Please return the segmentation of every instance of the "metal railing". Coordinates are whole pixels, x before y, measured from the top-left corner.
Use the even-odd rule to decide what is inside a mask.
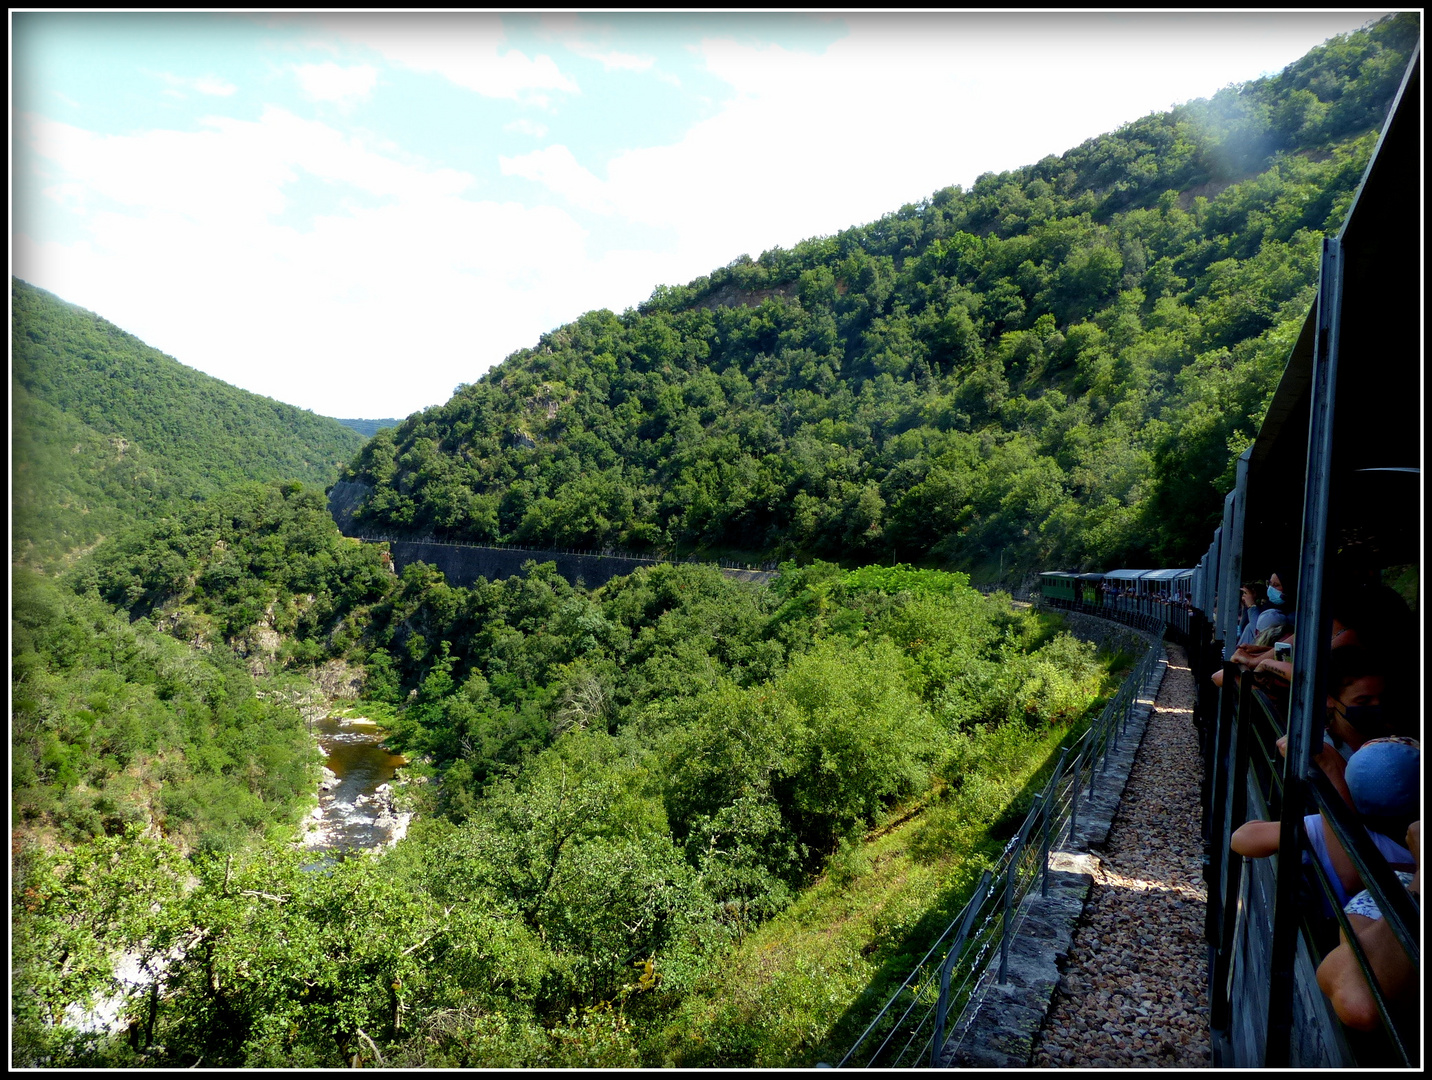
[[[978,1005],[978,987],[997,960],[996,980],[1007,979],[1010,943],[1022,923],[1022,902],[1033,888],[1048,896],[1050,850],[1078,847],[1080,806],[1088,806],[1107,771],[1110,754],[1116,751],[1139,704],[1150,703],[1150,683],[1164,661],[1163,647],[1156,641],[1079,739],[1060,748],[1056,765],[1018,828],[957,917],[946,928],[838,1063],[837,1067],[886,1068],[937,1066],[944,1052],[949,1031],[961,1032],[972,1018],[971,1005]]]

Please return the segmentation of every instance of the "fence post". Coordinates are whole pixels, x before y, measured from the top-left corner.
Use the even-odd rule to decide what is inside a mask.
[[[1024,831],[1022,827],[1017,835],[1017,841],[1007,866],[1005,887],[1003,899],[1003,917],[1001,929],[1000,962],[997,982],[1004,983],[1007,978],[1007,966],[1010,931],[1010,916],[1014,883],[1018,862],[1023,853],[1024,841]]]
[[[1045,801],[1042,792],[1034,797],[1040,800],[1041,816],[1041,897],[1047,898],[1048,894],[1049,833],[1049,821],[1051,806]]]

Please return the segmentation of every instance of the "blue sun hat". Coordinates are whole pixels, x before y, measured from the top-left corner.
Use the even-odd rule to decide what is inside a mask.
[[[1371,740],[1358,749],[1347,762],[1345,778],[1354,805],[1368,828],[1400,842],[1408,826],[1418,817],[1421,777],[1419,744],[1416,740],[1404,737],[1388,737]]]

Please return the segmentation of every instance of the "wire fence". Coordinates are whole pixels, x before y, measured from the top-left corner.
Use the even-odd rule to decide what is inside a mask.
[[[952,1033],[963,1033],[978,1005],[978,986],[991,972],[998,982],[1006,981],[1011,941],[1021,928],[1023,901],[1033,888],[1048,896],[1050,851],[1078,847],[1079,821],[1107,773],[1109,758],[1127,736],[1128,724],[1141,704],[1151,704],[1154,682],[1164,660],[1163,646],[1156,640],[1094,721],[1076,741],[1061,748],[1056,765],[1013,837],[1009,840],[993,868],[985,872],[973,895],[838,1063],[837,1067],[866,1068],[937,1067]]]

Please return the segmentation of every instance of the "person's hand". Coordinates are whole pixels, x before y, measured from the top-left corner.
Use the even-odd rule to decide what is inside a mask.
[[[1324,741],[1320,750],[1313,758],[1313,763],[1319,767],[1339,789],[1345,787],[1344,778],[1346,767],[1346,761],[1332,744]]]
[[[1312,758],[1312,762],[1317,766],[1336,783],[1343,778],[1346,768],[1346,763],[1342,756],[1332,744],[1325,740],[1320,749]],[[1288,735],[1283,735],[1276,740],[1276,746],[1280,755],[1286,756],[1288,740]]]

